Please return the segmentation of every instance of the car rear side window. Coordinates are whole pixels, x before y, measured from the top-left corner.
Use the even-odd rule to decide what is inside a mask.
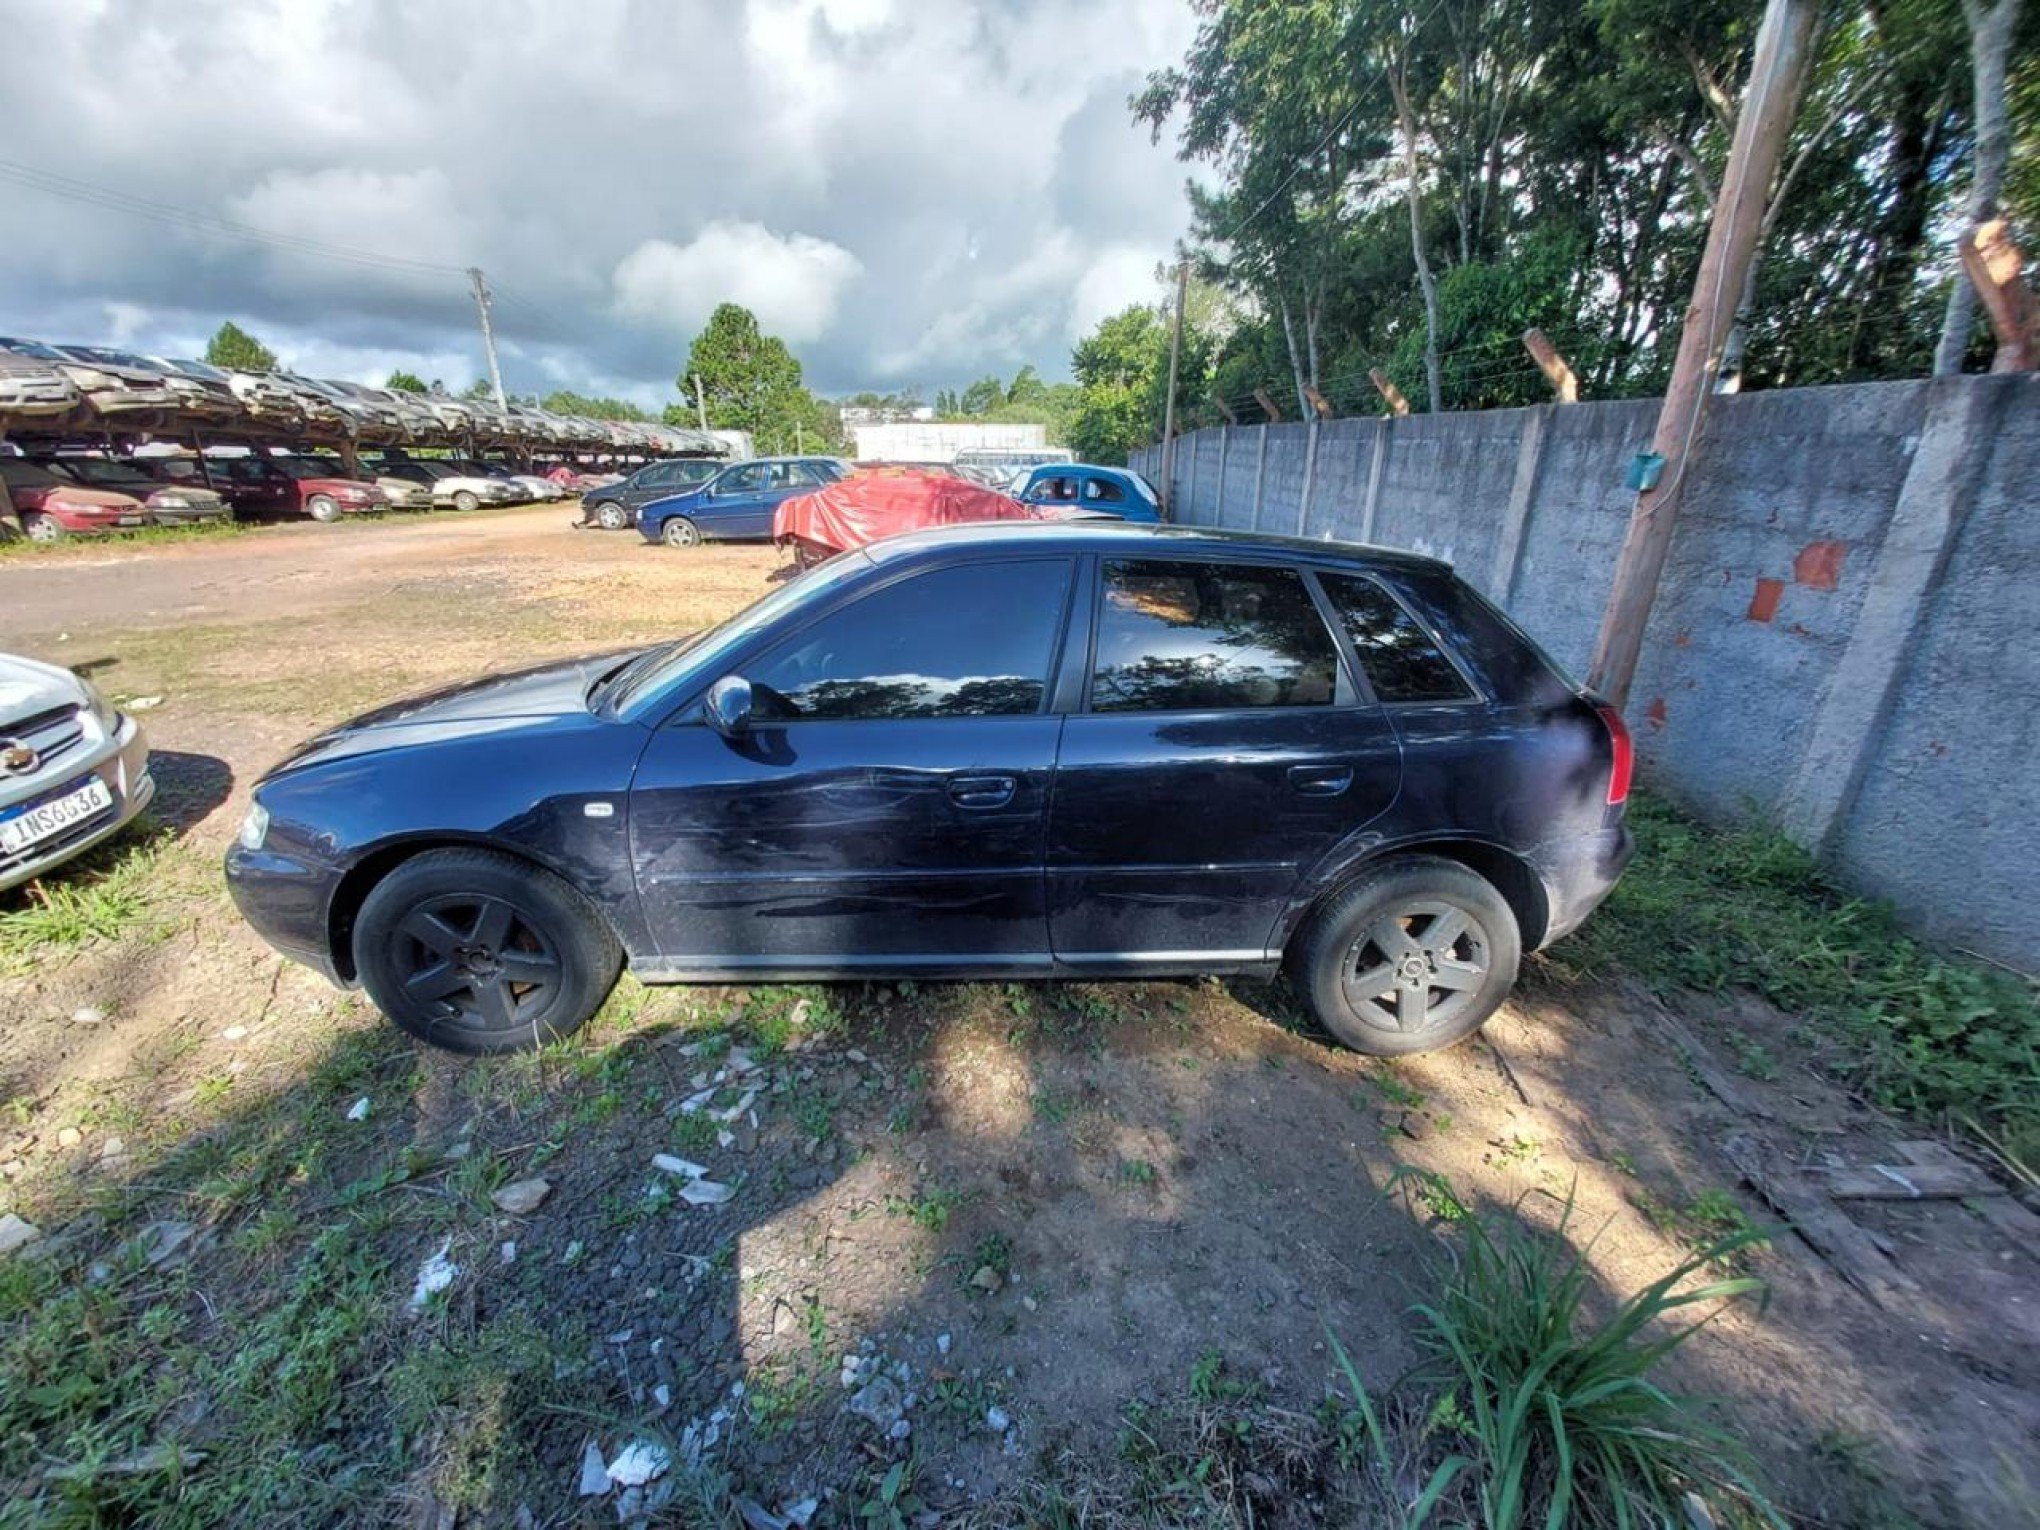
[[[1385,703],[1471,700],[1473,693],[1456,667],[1403,606],[1375,581],[1364,577],[1320,574],[1322,585],[1359,657],[1363,669],[1378,699]]]
[[[1041,709],[1072,576],[1068,559],[1040,559],[937,569],[902,579],[827,615],[747,671],[760,719],[900,719],[1032,714]]]
[[[1299,574],[1293,569],[1153,560],[1105,561],[1090,698],[1093,711],[1197,710],[1329,705],[1335,696],[1336,659],[1332,639]]]

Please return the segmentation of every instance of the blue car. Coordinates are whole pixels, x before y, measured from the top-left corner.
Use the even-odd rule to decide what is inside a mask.
[[[781,502],[796,495],[808,493],[849,476],[850,465],[833,457],[779,457],[755,459],[731,465],[699,485],[645,504],[638,510],[637,527],[646,541],[684,548],[708,540],[762,540],[771,537],[774,513]]]
[[[272,945],[367,994],[401,1028],[470,1054],[535,1045],[574,1030],[593,1013],[625,965],[645,982],[794,981],[888,977],[1096,978],[1288,970],[1299,995],[1331,1033],[1362,1051],[1396,1055],[1444,1046],[1476,1029],[1514,983],[1520,956],[1574,928],[1611,888],[1629,853],[1630,739],[1617,713],[1571,685],[1500,613],[1438,562],[1379,549],[1175,528],[991,522],[896,537],[830,559],[704,634],[642,650],[502,675],[389,706],[324,734],[258,782],[226,872],[239,909]]]
[[[1152,485],[1139,474],[1123,468],[1085,464],[1049,464],[1034,468],[1017,496],[1023,503],[1117,517],[1128,522],[1157,523],[1161,518],[1158,496]]]

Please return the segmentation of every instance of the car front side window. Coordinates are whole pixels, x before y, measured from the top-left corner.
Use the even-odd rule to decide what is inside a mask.
[[[1338,667],[1332,638],[1298,572],[1288,568],[1154,560],[1106,560],[1103,569],[1089,707],[1094,711],[1216,710],[1329,705],[1335,700]]]
[[[1042,707],[1071,578],[1069,559],[1037,559],[937,569],[904,578],[825,616],[747,670],[759,722],[1035,715]]]

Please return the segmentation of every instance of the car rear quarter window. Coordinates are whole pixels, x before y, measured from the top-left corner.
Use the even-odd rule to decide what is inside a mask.
[[[1090,699],[1092,711],[1202,710],[1327,705],[1334,701],[1337,665],[1332,639],[1300,575],[1294,569],[1160,560],[1109,560],[1104,563]]]
[[[951,566],[909,576],[829,613],[747,670],[760,719],[880,719],[977,717],[1036,713],[1041,710],[1073,571],[1068,558]]]
[[[1442,570],[1434,575],[1416,575],[1396,580],[1424,616],[1499,702],[1553,706],[1576,694],[1578,687],[1568,675],[1505,615],[1462,579]]]
[[[1474,694],[1464,677],[1410,613],[1376,581],[1362,576],[1327,574],[1319,576],[1325,591],[1378,699],[1384,703],[1447,702],[1473,699]]]

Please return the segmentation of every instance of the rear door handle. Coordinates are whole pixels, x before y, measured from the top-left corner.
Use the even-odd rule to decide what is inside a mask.
[[[951,778],[948,787],[949,797],[960,807],[972,809],[994,809],[1006,806],[1013,800],[1017,787],[1017,778],[1005,775],[966,775]]]
[[[1291,788],[1302,795],[1335,796],[1347,791],[1354,778],[1354,769],[1350,766],[1307,766],[1300,765],[1289,768],[1288,777]]]

